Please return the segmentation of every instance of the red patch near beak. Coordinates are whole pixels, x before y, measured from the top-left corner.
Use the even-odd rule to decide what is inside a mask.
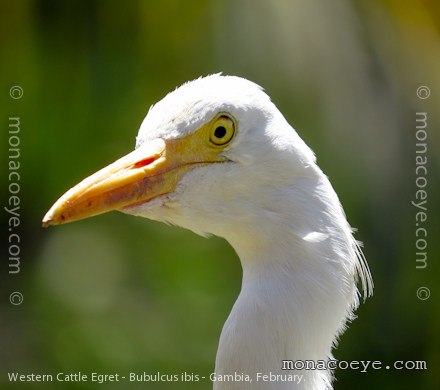
[[[151,157],[144,159],[137,162],[134,165],[135,168],[140,168],[149,165],[155,161],[157,159],[154,157]]]

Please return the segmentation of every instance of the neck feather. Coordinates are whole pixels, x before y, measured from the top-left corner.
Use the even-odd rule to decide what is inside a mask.
[[[331,389],[331,371],[282,371],[282,360],[329,360],[332,356],[331,351],[358,304],[357,276],[360,270],[368,287],[369,281],[368,270],[358,257],[357,247],[336,196],[324,177],[327,192],[331,189],[330,196],[322,197],[318,190],[313,207],[290,207],[288,212],[267,214],[264,221],[254,221],[253,239],[243,233],[228,239],[239,255],[243,269],[242,288],[222,332],[216,362],[216,374],[242,373],[250,376],[252,383],[244,382],[239,384],[239,389],[301,389],[306,390]],[[285,379],[290,375],[302,375],[301,383],[282,380],[274,382],[257,381],[258,373],[280,375]],[[215,390],[237,389],[237,383],[219,382],[214,385]],[[304,213],[314,213],[315,219],[308,218]],[[314,225],[310,224],[313,220],[319,221]],[[262,231],[258,235],[256,226]]]

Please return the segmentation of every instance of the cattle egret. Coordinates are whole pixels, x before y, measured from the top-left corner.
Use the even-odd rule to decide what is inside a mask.
[[[43,219],[44,226],[61,224],[93,216],[113,210],[174,224],[191,230],[200,235],[212,234],[225,238],[233,247],[239,256],[243,270],[241,291],[222,330],[217,353],[214,380],[214,390],[255,389],[332,389],[332,367],[312,370],[283,370],[282,361],[329,361],[332,357],[332,349],[358,306],[361,294],[357,287],[359,280],[365,297],[372,292],[372,281],[368,266],[356,241],[338,198],[328,179],[317,165],[315,155],[289,124],[261,87],[243,78],[215,74],[186,83],[151,107],[139,130],[135,150],[87,178],[64,194],[52,207]]]

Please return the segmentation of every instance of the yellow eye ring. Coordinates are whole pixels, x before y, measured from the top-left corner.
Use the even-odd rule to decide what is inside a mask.
[[[218,117],[214,119],[211,126],[210,135],[209,139],[211,143],[217,146],[223,146],[229,143],[233,139],[235,132],[235,122],[229,115],[222,113]]]

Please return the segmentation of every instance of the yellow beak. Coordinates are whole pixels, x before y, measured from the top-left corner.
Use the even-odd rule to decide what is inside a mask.
[[[65,193],[51,208],[43,218],[43,227],[71,222],[104,213],[113,210],[117,210],[147,202],[161,195],[172,192],[186,172],[198,166],[209,163],[226,161],[217,150],[213,150],[199,139],[197,132],[184,138],[165,141],[162,138],[143,143],[139,148],[90,176]]]

